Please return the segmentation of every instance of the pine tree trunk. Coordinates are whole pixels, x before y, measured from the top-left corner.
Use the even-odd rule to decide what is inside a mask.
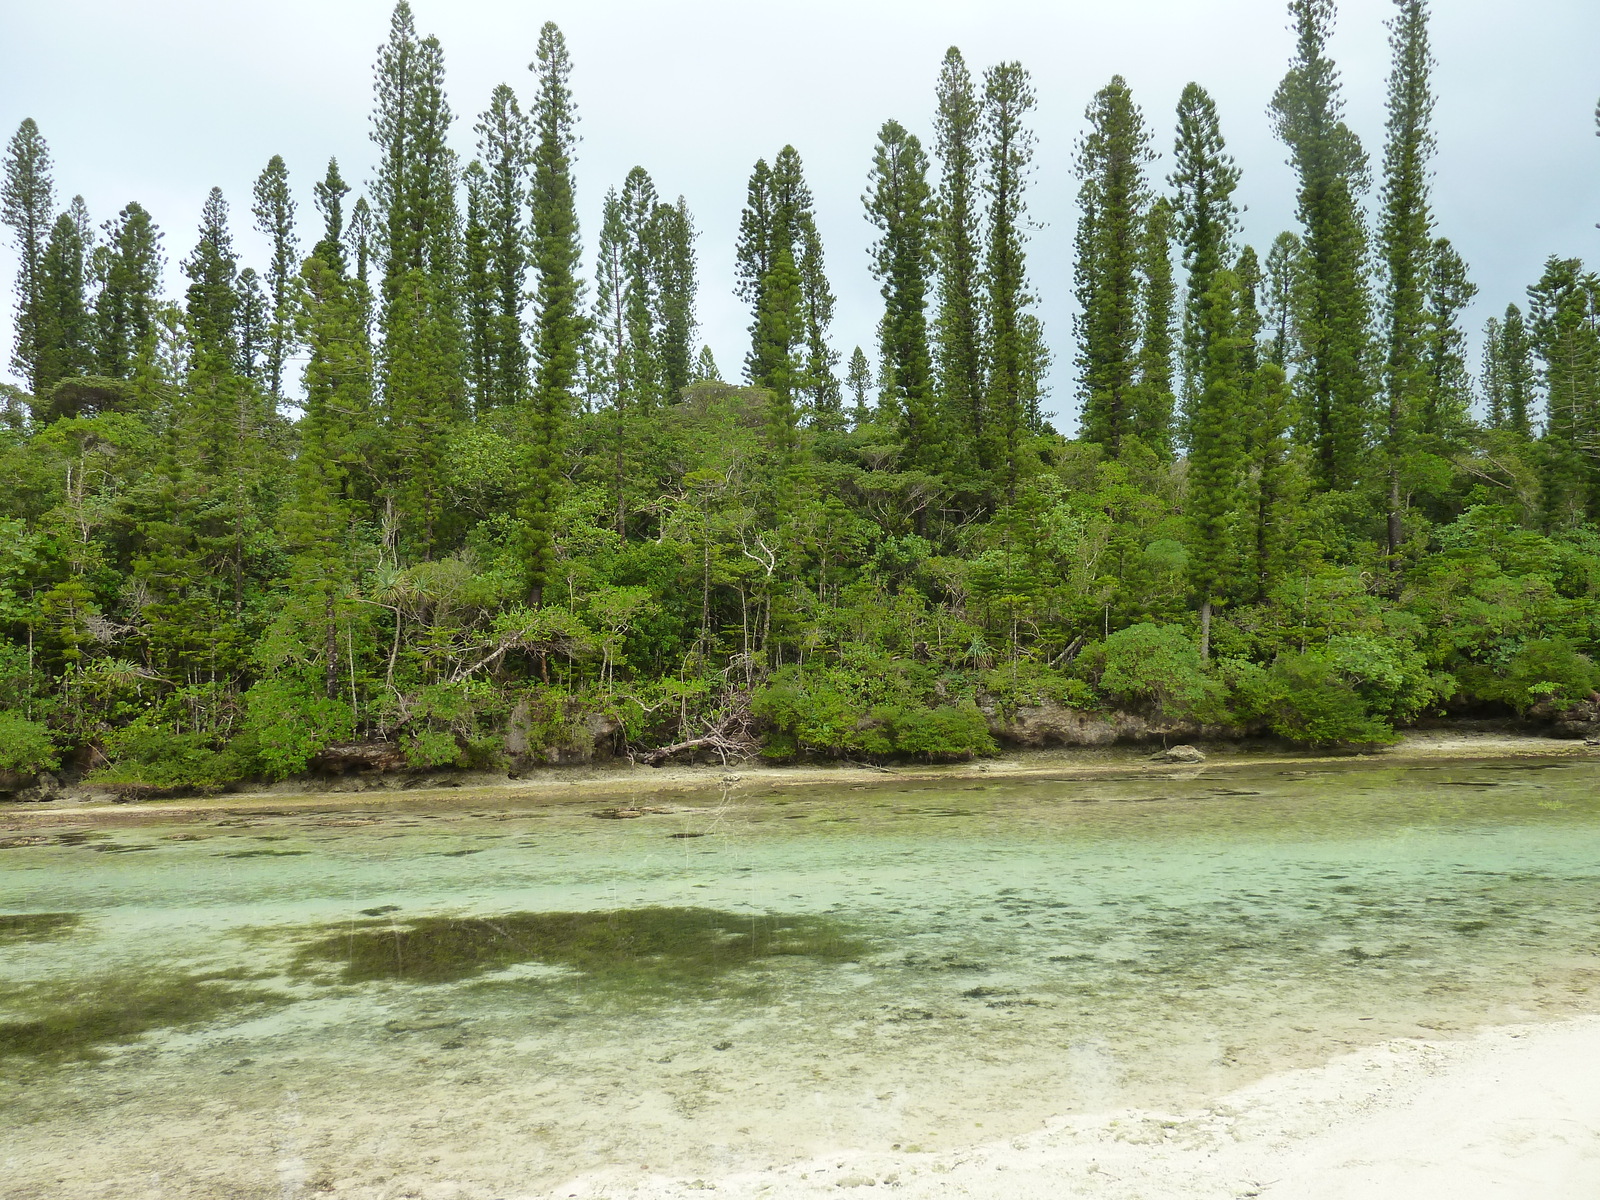
[[[1391,467],[1389,478],[1389,495],[1387,527],[1387,540],[1389,560],[1391,573],[1397,576],[1400,570],[1399,551],[1403,538],[1402,514],[1400,510],[1401,502],[1401,493],[1398,467]]]
[[[1200,644],[1200,655],[1203,661],[1209,661],[1210,655],[1210,639],[1213,607],[1211,598],[1208,596],[1201,605],[1200,610],[1201,631]]]
[[[325,597],[325,694],[328,699],[333,700],[338,698],[338,665],[337,632],[334,608],[334,599],[331,589]]]

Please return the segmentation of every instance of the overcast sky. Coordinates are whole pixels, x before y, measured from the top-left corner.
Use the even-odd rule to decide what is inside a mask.
[[[1074,424],[1071,327],[1072,153],[1089,97],[1116,72],[1127,77],[1170,171],[1172,114],[1183,84],[1195,78],[1212,91],[1242,173],[1247,238],[1262,249],[1293,220],[1293,183],[1264,112],[1291,50],[1282,0],[816,0],[806,5],[727,0],[414,0],[419,31],[442,39],[458,150],[471,157],[473,123],[496,82],[509,81],[526,102],[533,90],[528,68],[540,23],[555,19],[568,38],[580,111],[579,202],[589,265],[603,192],[639,163],[666,196],[685,195],[699,227],[701,329],[727,376],[739,371],[748,317],[731,293],[734,235],[751,164],[793,142],[806,164],[839,304],[834,343],[845,357],[857,342],[871,351],[879,301],[865,255],[872,235],[859,202],[878,125],[893,116],[929,143],[933,84],[945,47],[959,44],[973,70],[1016,58],[1030,70],[1039,96],[1029,267],[1056,362],[1049,407]],[[249,187],[270,155],[281,152],[290,168],[307,234],[315,221],[309,186],[334,154],[352,182],[370,179],[371,68],[389,22],[388,0],[14,0],[0,5],[0,122],[6,134],[32,115],[52,148],[61,203],[81,192],[98,224],[131,199],[146,205],[166,234],[168,292],[176,294],[206,191],[218,184],[231,201],[245,264],[263,265],[262,242],[249,228]],[[1435,0],[1439,147],[1434,195],[1439,232],[1458,243],[1481,290],[1473,327],[1523,293],[1551,252],[1600,261],[1600,150],[1592,115],[1600,89],[1600,4],[1589,0]],[[1343,72],[1350,119],[1376,162],[1381,155],[1388,0],[1344,0],[1332,51]],[[9,302],[0,329],[6,351],[13,344]],[[0,268],[10,280],[16,260],[7,244]]]

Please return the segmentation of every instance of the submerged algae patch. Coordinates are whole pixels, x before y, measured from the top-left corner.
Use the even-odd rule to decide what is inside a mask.
[[[260,989],[232,986],[217,974],[149,973],[136,975],[120,974],[66,984],[14,986],[0,990],[0,1006],[15,1019],[0,1019],[0,1058],[21,1057],[53,1062],[100,1057],[101,1047],[130,1042],[146,1033],[160,1029],[193,1027],[234,1011],[289,1003],[288,996]]]
[[[82,924],[82,914],[69,912],[45,913],[0,914],[0,945],[12,942],[47,940],[71,934]]]
[[[727,972],[763,960],[789,956],[835,963],[859,958],[869,947],[834,921],[814,916],[744,915],[699,908],[651,907],[597,912],[510,913],[488,917],[431,916],[399,922],[362,922],[301,947],[296,964],[304,970],[322,964],[337,966],[341,982],[398,981],[448,984],[532,961],[571,968],[591,982],[686,984],[710,981]]]

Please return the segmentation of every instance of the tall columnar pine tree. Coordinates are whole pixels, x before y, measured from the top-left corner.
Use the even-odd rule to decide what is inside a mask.
[[[736,292],[752,307],[751,346],[745,361],[746,378],[751,384],[773,393],[774,421],[780,428],[793,429],[794,416],[781,410],[793,407],[793,383],[796,370],[795,332],[800,323],[798,270],[795,264],[793,231],[794,197],[786,203],[772,170],[763,158],[756,163],[747,186],[747,201],[741,216],[736,255]],[[779,250],[784,261],[783,277],[779,279]]]
[[[1486,426],[1492,430],[1503,430],[1509,427],[1504,361],[1503,322],[1499,317],[1489,317],[1485,323],[1482,336],[1483,346],[1480,362],[1479,389],[1482,396]]]
[[[477,412],[484,413],[494,407],[495,384],[492,349],[492,321],[494,292],[489,245],[489,231],[485,221],[488,180],[481,161],[474,159],[463,172],[466,200],[466,211],[462,242],[463,294],[463,316],[469,389]]]
[[[1207,356],[1202,378],[1203,386],[1191,416],[1185,509],[1193,532],[1188,560],[1191,584],[1199,605],[1202,657],[1208,657],[1213,610],[1225,601],[1234,583],[1237,558],[1235,526],[1240,497],[1245,448],[1243,430],[1250,385],[1246,370],[1250,341],[1242,329],[1240,279],[1231,269],[1215,271],[1202,315]]]
[[[846,387],[852,400],[851,419],[853,428],[859,428],[871,420],[872,415],[868,399],[874,383],[874,376],[870,362],[860,346],[855,346],[848,361],[846,375]]]
[[[933,216],[931,192],[927,180],[928,163],[918,139],[892,119],[880,128],[864,201],[867,216],[879,235],[871,251],[873,276],[879,281],[885,308],[879,323],[880,350],[887,378],[886,395],[901,420],[908,462],[924,469],[939,469],[945,462],[944,435],[935,401],[926,311]]]
[[[805,181],[800,157],[792,146],[784,146],[770,166],[759,160],[749,181],[736,252],[738,294],[753,307],[751,350],[745,362],[748,381],[773,393],[773,428],[795,429],[799,414],[787,415],[783,407],[804,404],[814,413],[837,413],[836,355],[827,343],[835,302],[827,281],[811,192]]]
[[[1026,274],[1026,188],[1036,141],[1026,121],[1036,101],[1029,74],[1013,61],[989,69],[984,76],[982,117],[984,185],[989,201],[984,271],[988,369],[985,408],[986,462],[992,464],[993,485],[1007,501],[1014,500],[1026,469],[1023,454],[1038,340],[1025,319],[1033,299]]]
[[[373,137],[381,155],[374,186],[376,229],[383,257],[379,318],[388,504],[393,512],[389,525],[407,550],[429,559],[448,549],[453,516],[446,502],[445,449],[448,432],[466,413],[465,350],[459,301],[461,266],[461,230],[456,198],[460,169],[447,140],[452,118],[444,93],[442,49],[434,37],[418,39],[409,5],[403,0],[394,9],[389,39],[378,55]]]
[[[1585,270],[1580,260],[1551,257],[1539,282],[1529,289],[1529,339],[1538,357],[1547,409],[1540,456],[1545,520],[1551,528],[1567,528],[1600,514],[1600,279]]]
[[[46,391],[66,377],[90,373],[93,363],[91,316],[86,296],[88,248],[85,243],[84,224],[70,211],[59,214],[47,240],[40,270],[40,292],[35,321],[37,356],[35,371],[36,387]],[[83,198],[77,197],[73,203],[81,210]]]
[[[1304,285],[1307,275],[1302,241],[1295,233],[1283,232],[1276,237],[1265,262],[1265,311],[1263,319],[1267,342],[1265,349],[1266,358],[1287,372],[1291,364],[1297,361],[1297,352],[1300,345],[1298,327],[1299,314],[1304,302]]]
[[[612,495],[616,533],[625,535],[640,414],[656,403],[658,378],[655,329],[653,320],[654,254],[651,214],[658,201],[648,174],[638,167],[629,172],[622,194],[610,188],[604,201],[596,274],[596,297],[591,348],[596,378],[592,390],[606,409]]]
[[[619,365],[629,407],[638,410],[654,408],[661,400],[658,312],[659,258],[657,211],[660,201],[653,180],[643,168],[637,166],[628,171],[619,200],[624,239],[622,251],[623,284],[621,292],[621,324],[625,334],[623,352],[626,362]]]
[[[1139,384],[1140,275],[1148,236],[1147,210],[1152,199],[1144,168],[1152,159],[1149,134],[1124,78],[1117,76],[1096,94],[1085,114],[1090,125],[1077,150],[1076,169],[1079,180],[1079,222],[1076,237],[1075,287],[1078,303],[1078,368],[1084,437],[1102,446],[1115,458],[1135,431]]]
[[[802,365],[796,349],[803,336],[802,279],[789,241],[775,238],[771,268],[763,281],[756,317],[752,353],[760,373],[751,381],[768,391],[768,430],[770,441],[782,467],[793,467],[799,447],[798,438],[799,413],[796,396]]]
[[[1242,595],[1259,603],[1266,600],[1283,569],[1290,545],[1291,507],[1296,490],[1288,435],[1292,424],[1291,393],[1282,363],[1273,358],[1274,333],[1263,348],[1261,336],[1268,324],[1259,307],[1265,280],[1254,249],[1248,246],[1241,253],[1236,271],[1240,284],[1239,325],[1244,386],[1244,407],[1240,422],[1244,446],[1241,506],[1241,555],[1245,562],[1241,586]]]
[[[236,332],[237,355],[235,368],[240,377],[263,387],[267,383],[272,334],[271,303],[258,274],[253,268],[246,267],[239,272],[236,289],[238,297]]]
[[[352,280],[363,307],[364,323],[369,342],[373,339],[375,325],[376,301],[371,284],[371,268],[375,252],[376,236],[376,220],[366,195],[361,195],[352,206],[350,217],[345,233],[345,249]]]
[[[189,443],[213,475],[224,476],[230,472],[238,439],[244,382],[239,376],[240,297],[238,287],[238,259],[229,225],[229,208],[220,188],[212,188],[203,209],[198,242],[181,266],[189,282],[185,295],[186,328],[190,345],[190,369],[187,393]]]
[[[270,251],[265,281],[269,312],[269,323],[264,355],[263,383],[274,398],[281,401],[283,397],[283,373],[286,360],[294,351],[295,298],[293,288],[298,268],[297,238],[294,226],[296,207],[289,184],[287,168],[282,156],[273,155],[255,183],[253,211],[257,230],[268,240]]]
[[[1387,132],[1384,158],[1379,243],[1384,272],[1381,311],[1384,328],[1384,413],[1380,434],[1387,484],[1387,540],[1389,555],[1395,556],[1403,538],[1402,473],[1429,392],[1426,338],[1429,263],[1432,253],[1432,216],[1429,193],[1429,165],[1435,146],[1432,125],[1434,102],[1430,81],[1433,62],[1429,48],[1427,0],[1395,0],[1399,11],[1389,24],[1393,64],[1389,80]]]
[[[522,332],[528,269],[529,174],[533,158],[533,130],[509,84],[495,86],[488,107],[476,125],[478,155],[485,175],[480,186],[480,223],[484,232],[481,252],[488,291],[481,299],[485,312],[482,377],[474,394],[479,411],[516,405],[524,399],[529,385],[528,356]]]
[[[329,445],[337,448],[339,475],[350,511],[378,523],[381,480],[375,472],[381,467],[380,430],[374,418],[374,357],[370,333],[372,297],[360,269],[366,258],[365,234],[355,227],[364,214],[371,215],[361,200],[353,206],[349,222],[345,217],[345,199],[351,190],[340,174],[336,159],[330,158],[324,178],[313,187],[314,203],[323,220],[323,233],[310,254],[333,274],[318,279],[320,301],[309,309],[297,300],[296,337],[311,329],[321,350],[302,342],[342,373],[335,378],[330,364],[323,379],[331,385],[324,394],[336,399],[337,408],[328,413]],[[325,317],[336,334],[323,329]],[[355,315],[347,318],[342,310],[347,306]],[[309,286],[302,267],[302,287]]]
[[[229,208],[220,189],[213,187],[203,208],[197,245],[181,266],[190,281],[185,298],[185,325],[189,343],[188,379],[174,430],[183,441],[177,456],[208,501],[196,513],[199,544],[213,558],[212,570],[231,585],[231,604],[235,621],[243,609],[246,542],[261,521],[267,498],[257,490],[262,477],[267,411],[262,392],[243,375],[244,358],[241,335],[254,336],[248,326],[254,320],[259,331],[265,307],[256,289],[257,313],[251,314],[240,285],[240,272],[229,221]]]
[[[370,409],[371,352],[364,325],[364,304],[347,271],[343,242],[342,199],[348,190],[331,161],[328,176],[317,188],[318,206],[324,217],[324,233],[303,265],[297,292],[296,337],[307,349],[304,413],[299,423],[300,447],[295,464],[294,494],[286,515],[285,532],[291,553],[290,584],[319,635],[310,640],[321,649],[323,697],[331,701],[339,695],[339,604],[349,585],[350,569],[344,540],[350,516],[346,464],[356,451],[354,422]]]
[[[0,180],[0,218],[11,230],[20,265],[16,279],[15,342],[11,364],[34,394],[41,393],[46,385],[40,375],[42,349],[40,324],[42,319],[44,257],[56,213],[49,151],[34,119],[25,118],[9,142],[3,162],[3,176]]]
[[[1532,406],[1536,380],[1527,326],[1520,308],[1514,303],[1508,307],[1502,320],[1490,319],[1496,333],[1485,338],[1486,361],[1485,375],[1486,387],[1492,383],[1498,390],[1489,394],[1489,419],[1492,427],[1511,430],[1524,437],[1532,436]]]
[[[621,375],[627,365],[628,332],[626,322],[626,307],[628,231],[620,196],[616,187],[607,190],[603,203],[595,272],[595,303],[591,329],[590,391],[597,403],[615,408],[622,400],[625,385]]]
[[[1302,344],[1297,382],[1304,394],[1305,422],[1301,437],[1313,450],[1313,467],[1320,486],[1344,491],[1360,483],[1372,422],[1373,390],[1368,370],[1371,303],[1365,275],[1366,235],[1358,198],[1369,182],[1367,158],[1356,135],[1343,123],[1338,71],[1325,54],[1334,15],[1334,0],[1290,0],[1289,9],[1297,38],[1294,58],[1272,101],[1271,112],[1278,137],[1288,146],[1299,180],[1298,211],[1304,230],[1305,272],[1297,330]]]
[[[741,212],[735,255],[735,293],[752,312],[751,347],[745,358],[745,377],[755,384],[758,365],[755,347],[755,315],[759,310],[763,282],[772,270],[773,188],[771,168],[764,158],[757,161],[748,180],[745,206]]]
[[[695,359],[692,375],[692,382],[705,382],[720,383],[724,381],[709,344],[703,344]]]
[[[653,289],[657,307],[654,315],[661,398],[675,403],[696,374],[691,349],[698,328],[696,312],[697,272],[694,244],[697,234],[685,199],[681,194],[675,203],[658,203],[651,219],[655,254],[651,267],[654,276]]]
[[[582,285],[578,276],[581,248],[576,210],[573,171],[576,149],[576,109],[570,86],[571,64],[563,34],[552,21],[541,28],[535,59],[530,66],[539,81],[531,116],[534,135],[530,231],[534,274],[533,382],[525,416],[524,482],[520,508],[524,532],[520,554],[531,604],[539,604],[554,567],[553,523],[563,477],[561,465],[567,425],[574,407],[585,329],[582,311]]]
[[[1460,327],[1460,318],[1477,295],[1478,288],[1468,277],[1466,264],[1447,238],[1433,241],[1427,263],[1422,344],[1423,388],[1415,420],[1422,447],[1440,456],[1460,446],[1470,421],[1472,378],[1466,362],[1467,333]]]
[[[1175,223],[1187,277],[1187,302],[1183,319],[1184,402],[1187,415],[1202,389],[1210,353],[1204,339],[1208,326],[1204,314],[1215,273],[1228,267],[1235,252],[1233,242],[1240,224],[1234,196],[1241,175],[1231,155],[1227,153],[1215,103],[1207,91],[1195,82],[1186,86],[1178,104],[1174,170],[1169,180],[1174,192]]]
[[[1173,212],[1170,203],[1162,197],[1152,204],[1147,212],[1140,260],[1140,339],[1132,432],[1144,445],[1163,458],[1170,458],[1173,452],[1175,317],[1177,297],[1172,264]]]
[[[159,302],[164,259],[160,248],[161,235],[146,211],[137,203],[128,203],[115,219],[104,226],[105,240],[93,249],[94,274],[100,285],[94,303],[95,369],[101,376],[127,379],[133,374],[136,361],[155,332],[155,310]]]
[[[936,149],[941,169],[936,208],[936,230],[933,242],[938,268],[938,308],[935,323],[935,356],[942,423],[947,432],[949,462],[957,473],[969,475],[995,466],[987,457],[981,249],[983,243],[980,169],[983,131],[981,99],[959,49],[950,46],[941,65],[936,92]]]
[[[796,266],[800,276],[803,358],[799,386],[813,423],[831,427],[837,424],[841,406],[841,394],[837,371],[840,357],[829,342],[836,301],[827,276],[822,241],[813,212],[799,214],[800,248]]]

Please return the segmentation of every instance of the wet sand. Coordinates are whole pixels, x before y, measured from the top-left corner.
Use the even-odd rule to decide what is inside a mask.
[[[204,796],[119,803],[108,797],[94,798],[92,782],[74,790],[77,797],[45,803],[0,804],[0,821],[15,830],[28,821],[66,813],[74,822],[95,813],[121,820],[134,813],[177,815],[268,809],[324,810],[434,800],[480,804],[497,800],[519,805],[613,797],[620,801],[675,800],[686,803],[756,789],[870,788],[915,782],[950,783],[1188,777],[1199,771],[1254,766],[1372,763],[1399,765],[1430,762],[1536,759],[1600,759],[1600,748],[1581,741],[1511,733],[1440,730],[1407,733],[1396,746],[1360,753],[1317,753],[1251,743],[1206,744],[1207,761],[1197,766],[1154,761],[1150,745],[1020,751],[974,762],[942,765],[903,764],[887,767],[853,763],[774,766],[755,759],[726,765],[677,765],[655,768],[625,764],[538,769],[517,778],[488,774],[371,777],[313,782],[290,780],[265,788]]]
[[[1593,1200],[1600,1188],[1600,1018],[1585,1018],[1556,1024],[1497,1028],[1460,1041],[1395,1040],[1338,1059],[1323,1067],[1278,1074],[1227,1095],[1202,1109],[1173,1113],[1138,1110],[1055,1120],[1034,1134],[941,1153],[833,1154],[777,1169],[733,1175],[639,1181],[620,1169],[588,1174],[536,1195],[597,1200],[677,1200],[713,1192],[731,1200],[782,1200],[883,1185],[907,1200],[953,1197],[1018,1200],[1230,1200],[1239,1196],[1302,1200]]]

